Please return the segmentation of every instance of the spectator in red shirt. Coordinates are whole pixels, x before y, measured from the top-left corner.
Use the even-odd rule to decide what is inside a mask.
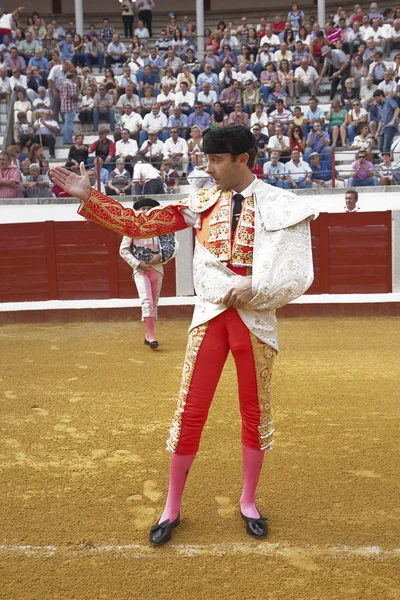
[[[11,198],[22,198],[22,190],[20,186],[21,181],[21,177],[19,169],[11,165],[11,156],[8,151],[3,150],[0,154],[0,199]]]
[[[114,168],[115,150],[115,143],[106,136],[111,131],[106,127],[104,127],[99,130],[99,139],[91,144],[89,149],[89,153],[95,152],[95,157],[99,156],[102,160],[106,169],[110,171]]]

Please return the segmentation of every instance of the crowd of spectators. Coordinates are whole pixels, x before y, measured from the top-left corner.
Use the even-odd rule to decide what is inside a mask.
[[[250,24],[244,15],[238,23],[220,21],[214,30],[204,30],[204,57],[199,58],[195,26],[185,15],[181,21],[171,12],[169,23],[151,39],[151,21],[143,22],[145,10],[134,26],[133,5],[127,0],[121,7],[127,41],[123,42],[105,17],[99,29],[93,24],[82,38],[71,20],[66,31],[54,19],[47,23],[35,11],[24,24],[20,8],[6,15],[0,8],[0,95],[12,95],[14,118],[14,144],[2,154],[0,172],[7,168],[10,175],[0,181],[0,196],[63,194],[51,185],[43,148],[47,148],[50,160],[55,158],[56,136],[62,131],[64,145],[70,149],[66,168],[77,169],[82,160],[96,176],[95,165],[100,162],[101,183],[109,194],[177,192],[181,175],[189,178],[206,167],[201,138],[206,130],[239,123],[252,129],[257,141],[257,162],[253,172],[272,185],[288,189],[332,186],[332,176],[339,187],[347,183],[332,166],[332,148],[341,147],[355,158],[348,174],[350,187],[396,183],[398,166],[392,164],[391,147],[399,126],[400,84],[400,9],[380,11],[374,1],[367,12],[357,3],[350,15],[340,6],[320,25],[312,15],[308,19],[295,1],[289,13]],[[331,100],[329,110],[322,109],[319,96],[327,94]],[[85,135],[98,136],[96,142],[85,144]]]

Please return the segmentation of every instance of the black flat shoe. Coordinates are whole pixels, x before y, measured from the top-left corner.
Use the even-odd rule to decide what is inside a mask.
[[[144,345],[149,345],[150,347],[150,343],[145,337],[144,341]]]
[[[157,349],[159,345],[158,341],[155,340],[151,342],[150,341],[149,345],[152,350],[153,350]]]
[[[251,536],[260,539],[265,538],[268,532],[267,519],[268,518],[260,517],[256,519],[246,517],[241,511],[241,518],[245,521],[246,525],[246,533]]]
[[[171,524],[169,518],[161,523],[158,523],[151,527],[149,536],[151,544],[156,545],[162,545],[166,543],[171,540],[172,534],[173,529],[180,524],[180,512],[177,517]]]

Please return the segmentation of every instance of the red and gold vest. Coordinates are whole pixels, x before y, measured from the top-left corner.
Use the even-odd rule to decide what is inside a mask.
[[[244,198],[241,214],[236,230],[233,234],[231,223],[232,217],[232,192],[223,192],[215,204],[201,214],[201,228],[197,230],[197,240],[219,260],[233,267],[247,267],[249,272],[253,262],[254,230],[254,196]]]

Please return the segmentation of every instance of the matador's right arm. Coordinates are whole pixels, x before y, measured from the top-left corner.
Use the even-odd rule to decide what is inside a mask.
[[[178,231],[194,225],[195,216],[189,208],[183,204],[176,204],[152,209],[147,213],[126,208],[116,201],[92,188],[89,199],[82,203],[78,210],[78,214],[88,219],[125,236],[133,238],[146,238],[155,237]]]

